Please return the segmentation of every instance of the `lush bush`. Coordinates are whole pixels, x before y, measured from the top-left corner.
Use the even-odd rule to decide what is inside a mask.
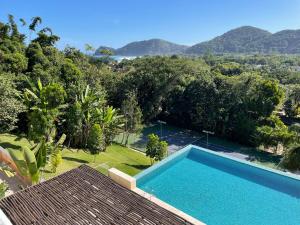
[[[91,129],[89,135],[87,145],[90,150],[92,154],[98,154],[103,148],[103,133],[101,128],[99,124],[94,124]]]
[[[157,135],[152,133],[148,135],[148,142],[146,148],[146,156],[149,156],[153,165],[154,161],[158,161],[161,160],[167,156],[167,151],[168,143],[165,141],[161,141]]]
[[[285,154],[282,164],[287,169],[295,171],[296,170],[300,170],[300,146],[298,146],[291,149]]]

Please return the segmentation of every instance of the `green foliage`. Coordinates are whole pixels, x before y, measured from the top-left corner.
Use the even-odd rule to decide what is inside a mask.
[[[299,124],[294,124],[289,127],[289,129],[290,131],[295,133],[296,137],[296,142],[299,143],[300,143],[300,124],[298,123]]]
[[[86,52],[91,52],[95,51],[94,47],[93,46],[89,44],[85,44],[85,48]]]
[[[16,90],[16,86],[14,80],[14,76],[11,74],[1,73],[0,71],[0,132],[4,132],[14,130],[15,126],[18,121],[18,114],[26,110],[21,100],[20,95],[20,91]]]
[[[51,29],[47,28],[45,28],[43,29],[37,33],[38,37],[31,42],[36,42],[40,44],[43,47],[54,46],[54,45],[60,38],[57,36],[52,34],[52,33]],[[50,32],[50,34],[49,35],[45,32]]]
[[[63,104],[67,96],[66,97],[66,93],[64,89],[60,84],[55,83],[47,85],[44,89],[43,87],[40,93],[40,95],[41,101],[45,103],[47,109],[53,109],[57,108]]]
[[[134,92],[130,92],[126,100],[124,100],[121,107],[122,113],[124,115],[125,125],[125,130],[124,135],[126,135],[125,145],[127,145],[128,140],[130,133],[138,133],[141,131],[142,127],[142,113],[140,108],[138,104],[136,95]]]
[[[99,109],[97,109],[96,114],[97,122],[99,122],[100,126],[101,126],[104,137],[104,146],[103,150],[105,151],[107,146],[110,145],[117,134],[121,133],[124,126],[123,119],[123,115],[119,114],[118,110],[117,110],[111,106],[106,106]]]
[[[263,116],[266,117],[270,115],[279,103],[281,103],[283,99],[284,95],[284,94],[283,90],[279,87],[279,83],[275,81],[269,80],[259,80],[259,81],[254,87],[251,91],[251,95],[250,104],[251,110],[255,111],[257,112],[259,116]]]
[[[236,75],[240,75],[243,71],[240,64],[239,64],[235,62],[225,62],[227,63],[218,64],[215,69],[217,71],[224,75],[231,76]]]
[[[2,59],[0,59],[0,62],[4,64],[2,64],[2,68],[4,71],[8,71],[13,73],[18,74],[27,70],[28,61],[24,54],[23,54],[16,52],[17,53],[12,53],[4,54]]]
[[[295,171],[300,170],[300,146],[296,146],[296,147],[291,148],[285,155],[281,164],[281,165],[290,170]]]
[[[265,125],[258,127],[257,128],[255,140],[258,145],[261,144],[265,146],[266,147],[275,147],[275,153],[280,143],[283,147],[287,147],[295,140],[296,134],[295,132],[289,130],[287,126],[282,122],[278,116],[273,115],[267,119]]]
[[[22,176],[30,178],[32,183],[38,183],[40,174],[38,167],[37,161],[33,151],[26,146],[25,146],[18,150],[14,149],[8,149],[10,155],[13,160],[18,168],[19,171]]]
[[[20,173],[20,175],[30,179],[33,184],[38,183],[40,180],[41,173],[41,169],[45,167],[49,160],[49,154],[50,156],[50,163],[53,171],[55,171],[57,167],[62,160],[61,155],[61,147],[64,142],[67,136],[63,134],[56,143],[52,140],[49,140],[47,143],[44,139],[30,149],[30,148],[26,146],[22,146],[22,148],[18,149],[7,149],[10,155],[17,167]]]
[[[31,83],[31,89],[25,89],[24,98],[26,102],[28,108],[29,130],[29,135],[30,139],[38,142],[45,138],[45,136],[48,141],[51,137],[51,133],[55,127],[55,121],[57,121],[61,110],[64,106],[61,104],[65,101],[66,94],[62,86],[58,84],[50,84],[44,87],[39,79],[36,86]]]
[[[248,26],[244,26],[229,31],[209,41],[199,43],[187,49],[185,53],[188,54],[204,54],[208,51],[215,54],[238,53],[251,54],[255,53],[272,54],[296,54],[300,52],[299,45],[299,32],[296,30],[285,30],[272,34],[270,32],[254,27]]]
[[[94,124],[92,127],[90,133],[89,131],[88,143],[87,147],[88,147],[92,154],[98,154],[103,148],[104,144],[103,133],[100,125],[98,124]]]
[[[70,59],[66,59],[62,67],[62,79],[64,79],[65,83],[68,85],[74,84],[74,83],[78,82],[78,80],[82,78],[82,74],[81,72],[74,63]]]
[[[7,183],[5,183],[4,181],[0,183],[0,198],[1,200],[4,196],[5,198],[5,194],[8,189],[8,187]]]
[[[77,100],[73,105],[70,106],[66,114],[66,125],[65,130],[69,139],[69,146],[71,143],[75,146],[78,146],[82,140],[82,134],[83,120],[84,118],[83,117],[81,105]]]
[[[42,23],[42,21],[41,17],[34,17],[32,18],[32,22],[29,26],[29,29],[33,31],[35,31],[37,26]]]
[[[148,140],[146,148],[146,156],[150,157],[151,161],[151,164],[153,164],[155,160],[157,161],[162,159],[167,156],[167,151],[168,143],[164,141],[161,141],[157,135],[153,134],[149,134],[148,136]]]
[[[182,59],[173,59],[169,57],[145,57],[129,62],[129,65],[124,65],[129,71],[124,78],[120,88],[125,90],[125,95],[118,98],[122,100],[126,98],[126,92],[135,91],[137,95],[137,98],[141,108],[145,122],[149,121],[159,115],[162,111],[163,104],[166,97],[177,85],[186,83],[188,80],[193,79],[192,76],[198,76],[199,73],[207,69],[203,68],[201,63],[198,64],[192,60]]]
[[[58,151],[51,154],[51,161],[50,161],[52,168],[51,168],[53,173],[55,173],[57,168],[62,162],[62,155],[61,151]]]
[[[107,49],[103,49],[99,51],[101,52],[100,53],[103,55],[109,56],[113,55],[113,52],[111,50]]]
[[[300,116],[300,84],[299,84],[291,87],[289,87],[288,94],[284,105],[284,109],[286,113],[288,116],[293,118],[294,117]]]

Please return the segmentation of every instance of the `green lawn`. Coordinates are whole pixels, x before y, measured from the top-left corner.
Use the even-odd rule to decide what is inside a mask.
[[[6,133],[2,133],[4,134],[0,134],[0,146],[4,148],[17,149],[21,147],[19,146],[30,146],[30,144],[28,140],[24,137],[14,135]]]
[[[106,152],[102,152],[95,157],[87,152],[82,150],[72,149],[63,149],[62,153],[63,157],[63,161],[58,167],[56,173],[50,172],[50,166],[46,167],[43,173],[43,178],[48,179],[55,176],[84,164],[86,164],[92,167],[105,174],[107,174],[108,169],[114,167],[130,175],[135,175],[144,169],[150,166],[150,161],[148,157],[141,153],[121,146],[116,144],[113,144],[107,148]],[[30,146],[30,144],[26,138],[24,138],[9,134],[0,134],[0,146],[6,148],[17,149],[21,146]]]
[[[63,162],[59,165],[55,174],[50,172],[49,166],[45,171],[43,177],[47,179],[77,167],[82,164],[86,164],[96,169],[102,173],[107,174],[108,169],[113,167],[118,169],[130,175],[135,175],[144,169],[150,166],[150,159],[143,154],[121,146],[114,144],[107,148],[106,152],[102,152],[98,155],[94,156],[82,150],[72,149],[64,149],[62,153],[63,153]]]

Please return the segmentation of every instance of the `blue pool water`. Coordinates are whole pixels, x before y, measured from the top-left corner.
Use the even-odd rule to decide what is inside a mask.
[[[145,191],[154,195],[164,201],[190,215],[209,225],[300,225],[300,180],[282,175],[269,170],[247,164],[224,157],[201,148],[189,147],[179,153],[147,170],[137,176],[137,183],[138,187]]]

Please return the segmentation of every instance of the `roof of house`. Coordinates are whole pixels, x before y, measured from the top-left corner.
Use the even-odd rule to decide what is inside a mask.
[[[9,219],[13,225],[26,225],[30,224],[43,225],[83,225],[90,224],[95,225],[99,224],[104,225],[137,225],[152,225],[157,224],[164,225],[191,224],[173,213],[159,206],[134,192],[127,189],[116,183],[108,177],[85,165],[79,167],[54,178],[23,190],[1,200],[0,207]]]

